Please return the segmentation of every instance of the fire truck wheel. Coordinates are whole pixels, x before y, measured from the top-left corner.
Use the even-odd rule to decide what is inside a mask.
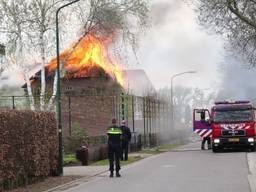
[[[215,154],[216,153],[220,151],[220,149],[221,148],[212,146],[212,150]]]
[[[253,147],[250,147],[250,151],[253,152],[255,152],[255,146],[251,146]]]

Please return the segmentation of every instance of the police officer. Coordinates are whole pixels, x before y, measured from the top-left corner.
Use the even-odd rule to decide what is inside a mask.
[[[124,119],[121,124],[122,136],[122,149],[121,160],[123,160],[127,161],[128,159],[128,153],[129,143],[131,140],[131,132],[129,128],[129,127],[126,126],[126,122]]]
[[[116,119],[112,119],[112,126],[109,127],[107,132],[108,136],[108,153],[109,163],[110,177],[113,177],[114,169],[114,161],[115,163],[116,177],[121,177],[120,172],[119,174],[120,167],[120,163],[121,147],[121,143],[122,133],[121,129],[117,126],[117,122]]]

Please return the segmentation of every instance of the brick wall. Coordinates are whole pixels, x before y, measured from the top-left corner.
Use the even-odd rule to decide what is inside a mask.
[[[74,78],[69,79],[67,78],[62,78],[61,82],[62,102],[62,111],[63,133],[64,137],[70,136],[72,124],[79,124],[82,128],[86,129],[89,136],[96,136],[101,135],[106,133],[106,129],[110,124],[112,118],[116,116],[117,101],[117,97],[120,93],[122,89],[120,85],[110,77],[105,75],[98,77]],[[46,78],[46,90],[50,96],[52,92],[53,78]],[[40,82],[37,78],[37,80],[33,82],[32,87],[34,94],[39,96]],[[69,101],[69,96],[70,98],[70,104]]]
[[[72,128],[74,125],[86,130],[88,136],[91,137],[103,135],[107,135],[106,134],[107,127],[111,125],[111,119],[116,116],[118,108],[118,97],[120,94],[122,88],[118,83],[108,76],[103,76],[99,77],[75,78],[70,79],[64,78],[61,81],[62,103],[62,125],[63,129],[64,143],[68,144],[67,137],[71,136],[72,132]],[[32,85],[34,94],[39,94],[38,90],[40,87],[40,81],[34,81]],[[52,90],[53,78],[48,78],[46,88],[48,93],[51,94]],[[71,151],[75,151],[76,146],[75,148]]]
[[[106,134],[106,129],[110,124],[112,118],[116,116],[117,100],[117,95],[119,95],[121,88],[119,84],[114,81],[109,77],[94,78],[89,78],[63,79],[61,85],[62,93],[62,111],[63,133],[64,137],[69,136],[72,131],[70,128],[74,123],[79,125],[82,128],[86,129],[88,136],[96,136]],[[53,82],[48,82],[48,89],[51,84]]]
[[[72,131],[72,125],[77,124],[82,128],[86,129],[88,136],[93,136],[102,135],[106,134],[106,128],[110,125],[112,117],[115,117],[115,97],[111,96],[82,96],[78,97],[71,96],[69,101],[69,97],[63,97],[62,103],[63,109],[62,115],[63,123],[64,136],[69,136]],[[70,100],[70,113],[69,110],[68,103]],[[70,128],[70,120],[71,122],[71,131]]]

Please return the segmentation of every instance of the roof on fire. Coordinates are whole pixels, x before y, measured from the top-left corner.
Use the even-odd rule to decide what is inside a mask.
[[[124,87],[126,90],[128,92],[137,96],[154,96],[156,93],[156,91],[152,83],[148,77],[145,71],[141,69],[137,69],[133,70],[123,70],[124,83]],[[96,73],[93,69],[91,73],[92,74],[94,74],[91,76],[106,76],[107,74],[103,72],[105,70],[97,68]],[[32,80],[36,80],[40,79],[41,73],[41,71],[37,71],[30,79]],[[47,73],[46,71],[46,79],[53,78],[54,72],[50,73]],[[25,83],[22,87],[22,88],[26,88],[26,84]]]

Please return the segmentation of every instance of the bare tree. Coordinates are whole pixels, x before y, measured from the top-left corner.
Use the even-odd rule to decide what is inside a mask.
[[[31,86],[30,78],[28,73],[29,69],[28,65],[26,65],[27,60],[24,58],[27,58],[26,55],[29,51],[27,31],[28,31],[28,25],[27,18],[28,4],[21,0],[14,0],[10,1],[0,0],[0,12],[2,23],[0,30],[8,34],[7,39],[7,44],[6,57],[7,61],[10,65],[14,65],[19,67],[22,71],[24,75],[24,78],[27,84],[27,88],[31,106],[31,110],[35,110],[35,105],[33,96]]]
[[[251,66],[254,67],[256,66],[256,1],[254,0],[201,0],[197,0],[197,10],[199,13],[199,20],[200,24],[225,36],[228,40],[229,45],[231,45],[232,50],[238,52],[246,58]]]
[[[187,106],[191,105],[192,99],[192,89],[190,88],[185,87],[181,86],[175,86],[173,92],[173,100],[175,119],[175,124],[179,126],[185,123],[186,123],[186,119],[188,119],[187,114],[189,113],[187,110],[188,108],[191,109]],[[164,88],[159,90],[159,94],[160,100],[163,100],[170,104],[171,100],[171,89],[169,88]],[[190,116],[192,112],[190,110]]]
[[[41,73],[41,80],[40,103],[40,109],[43,110],[45,109],[45,94],[46,90],[45,71],[45,66],[47,63],[47,59],[54,49],[53,50],[54,43],[54,39],[52,38],[55,31],[55,14],[56,10],[59,5],[59,3],[64,1],[58,0],[31,0],[31,1],[29,5],[29,14],[31,18],[29,21],[30,28],[31,30],[30,35],[32,44],[38,51],[41,59],[40,60],[41,65],[40,69]]]
[[[205,90],[203,89],[195,88],[193,91],[192,96],[193,94],[192,101],[192,107],[193,109],[198,108],[208,108],[212,105],[215,100],[217,96],[216,97],[216,93],[212,92],[205,93]]]
[[[37,60],[30,56],[33,56],[41,58],[41,76],[41,84],[40,105],[40,109],[44,111],[45,79],[45,70],[46,58],[47,54],[46,50],[49,50],[49,46],[53,45],[49,39],[49,32],[54,32],[53,23],[54,25],[54,12],[56,8],[56,4],[60,2],[60,0],[32,0],[27,2],[19,0],[18,1],[12,0],[0,0],[0,13],[2,16],[0,28],[0,32],[5,33],[5,36],[8,40],[6,44],[7,46],[7,59],[8,63],[20,68],[23,73],[31,103],[31,109],[35,110],[35,104],[31,86],[30,75],[31,68],[31,64],[33,64],[33,60]]]
[[[216,94],[213,92],[209,92],[208,90],[207,94],[204,89],[196,88],[194,88],[194,89],[181,86],[178,86],[173,88],[173,99],[175,119],[175,124],[181,127],[190,123],[192,115],[192,110],[198,108],[207,108],[212,105],[216,98]],[[165,101],[170,104],[171,98],[171,89],[169,88],[164,88],[159,90],[158,95],[160,99],[161,100]]]

